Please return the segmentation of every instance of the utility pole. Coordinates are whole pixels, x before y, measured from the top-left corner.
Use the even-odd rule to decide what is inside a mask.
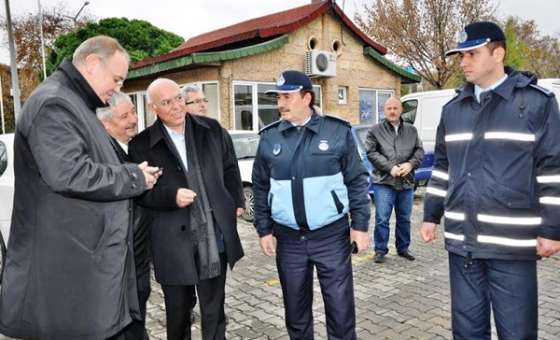
[[[45,48],[43,29],[43,17],[41,4],[40,0],[37,0],[38,6],[38,12],[39,18],[38,22],[40,31],[41,51],[42,60],[43,72],[43,79],[44,81],[47,77],[46,65]]]
[[[3,101],[2,79],[0,76],[0,113],[2,130],[2,134],[5,134],[5,121]]]
[[[14,116],[16,123],[18,119],[21,109],[20,95],[19,82],[17,70],[16,55],[15,45],[14,41],[9,0],[5,0],[6,15],[7,23],[7,29],[9,41],[10,62],[11,70],[11,77],[12,87],[11,94],[13,98],[14,106]]]

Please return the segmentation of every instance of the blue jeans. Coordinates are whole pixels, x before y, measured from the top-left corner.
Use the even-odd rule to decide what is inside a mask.
[[[398,191],[391,186],[379,184],[373,184],[374,191],[375,215],[374,244],[374,249],[376,253],[381,253],[386,254],[388,251],[388,244],[390,232],[389,227],[389,221],[394,208],[396,217],[396,232],[395,230],[397,252],[400,254],[408,251],[410,243],[410,223],[413,201],[413,189]]]
[[[529,260],[471,259],[449,252],[449,262],[452,314],[452,321],[453,339],[458,340],[491,340],[490,308],[492,308],[499,340],[536,340],[538,325],[538,293],[537,284],[536,261]]]

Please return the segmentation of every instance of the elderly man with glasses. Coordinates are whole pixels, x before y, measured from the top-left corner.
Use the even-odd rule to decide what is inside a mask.
[[[198,294],[201,313],[202,339],[225,339],[225,285],[227,266],[231,267],[244,255],[236,226],[236,208],[243,207],[243,197],[240,175],[235,154],[229,150],[230,137],[216,120],[207,117],[185,114],[185,102],[178,85],[173,80],[160,78],[150,84],[147,91],[150,106],[157,117],[156,122],[141,133],[130,142],[130,154],[133,160],[138,161],[145,159],[164,169],[163,174],[154,190],[141,197],[139,203],[156,211],[151,234],[154,267],[156,279],[162,286],[166,311],[167,340],[191,339],[190,318],[195,288]]]
[[[95,109],[106,104],[113,94],[118,91],[127,75],[129,60],[127,53],[114,38],[98,35],[83,42],[75,51],[72,61],[64,61],[56,72],[41,84],[26,102],[16,128],[14,147],[15,185],[14,210],[0,300],[0,333],[15,338],[58,339],[105,339],[113,336],[139,315],[129,229],[129,199],[139,195],[154,186],[158,176],[158,168],[149,167],[145,161],[139,165],[121,163],[102,125],[96,117]]]

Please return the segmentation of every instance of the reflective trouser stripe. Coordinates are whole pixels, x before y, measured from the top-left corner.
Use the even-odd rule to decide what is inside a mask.
[[[445,190],[439,189],[432,187],[427,187],[426,192],[433,195],[437,196],[444,197],[447,195],[447,191]]]
[[[538,184],[539,183],[560,183],[560,175],[544,175],[540,176],[536,176]]]
[[[464,141],[468,141],[472,139],[473,135],[472,133],[461,133],[459,134],[454,134],[446,135],[444,138],[446,143],[447,142]]]
[[[486,139],[510,140],[517,141],[530,142],[534,142],[535,140],[535,135],[533,134],[520,133],[508,132],[486,132],[484,135],[485,140]]]
[[[445,211],[444,216],[447,218],[452,220],[463,221],[465,220],[465,214],[463,213],[449,211]]]
[[[543,204],[552,205],[560,205],[560,197],[546,196],[539,198],[539,202]]]

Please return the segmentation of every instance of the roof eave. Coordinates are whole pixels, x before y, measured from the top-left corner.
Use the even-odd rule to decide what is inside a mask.
[[[418,83],[421,81],[421,77],[419,75],[411,73],[405,70],[388,59],[386,58],[374,49],[368,46],[364,47],[364,55],[368,56],[383,66],[390,70],[401,78],[402,83],[407,84],[414,83]]]

